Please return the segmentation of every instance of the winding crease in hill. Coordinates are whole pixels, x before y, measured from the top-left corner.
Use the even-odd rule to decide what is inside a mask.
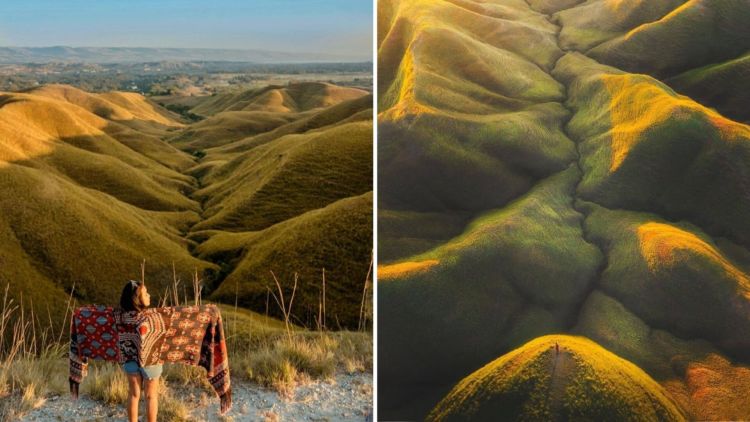
[[[322,270],[326,269],[329,327],[356,327],[362,288],[370,262],[372,191],[372,96],[364,91],[316,82],[277,87],[230,96],[221,102],[215,97],[196,98],[196,106],[216,111],[212,117],[191,125],[144,97],[133,93],[90,94],[69,86],[45,86],[25,92],[0,94],[0,184],[4,193],[0,199],[0,266],[0,283],[10,283],[15,299],[33,303],[35,310],[57,314],[74,284],[76,299],[86,302],[115,303],[124,280],[139,277],[139,262],[147,259],[147,277],[157,295],[172,281],[172,264],[183,281],[196,269],[204,279],[209,297],[264,312],[268,286],[274,285],[269,271],[273,271],[290,294],[295,271],[300,275],[294,314],[300,323],[310,323],[317,312]],[[212,147],[224,148],[215,154]]]
[[[750,45],[749,4],[742,0],[579,1],[517,0],[380,0],[379,5],[379,178],[379,355],[380,415],[386,419],[461,420],[478,412],[496,421],[501,415],[534,418],[533,409],[546,412],[544,419],[562,420],[580,417],[597,419],[599,403],[653,403],[648,407],[606,408],[616,419],[750,419],[750,404],[746,388],[724,389],[750,383],[750,187],[750,129],[747,125],[746,58]],[[553,401],[516,409],[508,403],[541,403],[538,390],[517,383],[531,380],[521,368],[536,368],[539,379],[559,378],[541,363],[545,355],[518,352],[559,332],[588,338],[575,354],[589,375],[610,389],[572,396],[556,393]],[[626,359],[641,368],[638,378],[623,369],[615,375],[590,362]],[[514,362],[503,379],[476,375]],[[573,372],[561,380],[577,386]]]

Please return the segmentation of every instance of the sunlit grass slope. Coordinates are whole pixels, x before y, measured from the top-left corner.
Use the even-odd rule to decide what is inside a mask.
[[[185,280],[195,268],[200,274],[218,271],[218,266],[192,257],[182,233],[199,220],[200,205],[186,196],[194,189],[195,179],[179,172],[195,164],[190,156],[164,143],[159,137],[182,125],[169,113],[139,95],[126,93],[90,94],[71,87],[55,85],[42,87],[25,93],[0,93],[0,182],[4,193],[0,201],[0,217],[4,240],[0,245],[4,270],[0,282],[10,283],[12,296],[43,315],[48,311],[55,317],[65,310],[60,307],[74,284],[76,298],[86,302],[114,303],[122,284],[129,278],[137,278],[141,260],[148,258],[147,274],[153,282],[155,293],[161,291],[171,277],[172,262]]]
[[[379,337],[379,358],[389,364],[380,367],[381,395],[388,400],[402,400],[389,395],[388,391],[400,391],[401,385],[455,382],[468,372],[511,348],[539,335],[564,330],[574,316],[570,313],[585,296],[603,258],[598,249],[583,239],[581,229],[581,215],[572,208],[571,194],[578,177],[577,169],[573,167],[542,182],[529,193],[501,210],[492,211],[472,222],[463,234],[425,253],[378,267],[379,330],[386,334]],[[433,405],[440,397],[432,397]]]
[[[561,59],[554,73],[569,83],[569,103],[577,111],[567,128],[573,137],[581,140],[582,166],[586,173],[578,190],[584,198],[608,207],[656,212],[667,217],[688,219],[713,235],[726,236],[746,245],[750,245],[750,197],[748,191],[750,172],[746,164],[750,161],[750,127],[732,121],[686,97],[677,94],[667,86],[648,76],[627,74],[596,63],[578,54],[571,54]]]
[[[596,207],[586,222],[593,237],[603,244],[608,251],[609,263],[598,285],[604,292],[617,299],[647,323],[661,328],[684,338],[700,338],[708,340],[735,357],[748,358],[750,331],[750,260],[747,255],[738,255],[725,245],[721,246],[694,226],[686,223],[670,223],[652,215],[623,211],[610,211]]]
[[[381,19],[390,23],[384,29],[378,55],[380,111],[402,103],[398,108],[406,112],[432,107],[444,107],[468,112],[518,106],[522,101],[560,96],[559,87],[535,66],[550,67],[560,52],[555,43],[554,27],[542,17],[535,14],[522,2],[506,7],[504,13],[486,15],[471,9],[486,8],[473,2],[440,1],[384,1],[379,7],[385,12]],[[527,49],[515,40],[524,39],[535,45],[536,49]],[[519,69],[528,72],[527,78],[518,77]]]
[[[694,68],[735,58],[750,49],[750,27],[746,24],[750,19],[750,11],[745,0],[690,0],[657,21],[640,26],[618,37],[608,41],[592,49],[589,53],[592,57],[602,62],[633,72],[643,72],[662,77],[669,76]]]
[[[585,304],[574,332],[592,339],[610,351],[634,363],[647,372],[667,390],[678,404],[693,420],[743,420],[750,412],[750,382],[750,367],[727,359],[717,348],[705,340],[683,340],[664,330],[650,327],[615,299],[598,291],[590,295]]]
[[[562,28],[560,35],[560,43],[563,48],[581,51],[585,51],[603,42],[625,34],[641,25],[657,21],[662,18],[687,1],[688,0],[662,0],[658,1],[640,0],[625,1],[619,0],[592,0],[582,2],[575,7],[567,8],[555,16]]]
[[[168,127],[181,127],[178,116],[157,105],[138,93],[114,92],[98,94],[89,93],[67,85],[46,85],[39,88],[31,89],[29,93],[54,99],[75,105],[106,119],[119,122],[145,132],[152,131],[164,130]]]
[[[173,145],[185,151],[197,151],[228,144],[246,137],[270,131],[300,117],[295,113],[284,113],[261,111],[229,111],[218,113],[206,119],[194,124],[169,141]]]
[[[465,374],[536,337],[556,333],[583,335],[604,347],[592,359],[613,353],[642,367],[637,378],[617,369],[601,378],[587,371],[585,392],[566,383],[575,375],[548,378],[538,386],[557,391],[543,399],[534,393],[521,366],[534,360],[527,354],[508,373],[508,395],[490,400],[501,384],[492,382],[456,393],[432,414],[463,420],[487,409],[488,420],[591,420],[747,419],[750,401],[742,384],[749,379],[748,358],[750,234],[748,127],[731,119],[742,113],[744,57],[748,49],[747,4],[735,0],[613,1],[403,1],[379,1],[379,258],[379,357],[388,364],[379,367],[379,414],[386,420],[422,420]],[[672,76],[666,84],[654,78]],[[620,367],[612,362],[598,368]]]
[[[562,121],[569,115],[560,104],[546,103],[532,106],[522,111],[484,116],[458,116],[439,113],[423,113],[404,120],[398,119],[393,121],[381,114],[379,122],[380,137],[379,160],[382,185],[381,195],[386,205],[396,209],[478,211],[499,207],[528,189],[537,180],[565,168],[575,156],[574,144],[561,132]]]
[[[28,91],[36,99],[47,98],[78,107],[105,120],[107,125],[102,126],[101,122],[95,125],[104,132],[129,148],[172,169],[180,171],[192,165],[193,161],[188,154],[183,153],[166,143],[161,138],[169,135],[171,131],[177,130],[183,126],[175,115],[139,94],[123,92],[113,92],[97,94],[88,93],[67,85],[48,85]]]
[[[286,86],[274,85],[253,90],[215,95],[207,98],[189,111],[200,115],[209,116],[225,111],[258,111],[287,113],[288,112],[301,112],[319,108],[329,107],[343,101],[354,99],[367,94],[367,92],[359,89],[338,86],[321,82],[304,82],[291,84]]]
[[[334,126],[323,131],[298,135],[288,135],[244,153],[223,166],[221,171],[204,178],[203,182],[206,187],[196,192],[195,197],[205,201],[204,220],[195,229],[258,230],[313,209],[321,208],[336,200],[364,193],[372,189],[372,127],[370,122],[358,122]]]
[[[575,156],[574,146],[561,130],[568,113],[558,102],[564,100],[564,88],[546,72],[563,52],[556,45],[555,27],[543,16],[531,10],[525,2],[419,1],[381,1],[381,42],[379,48],[379,143],[380,207],[387,219],[383,219],[383,245],[399,242],[407,247],[400,253],[393,248],[383,256],[390,260],[425,251],[438,240],[445,240],[462,231],[465,223],[483,212],[500,207],[528,191],[538,180],[565,169]],[[429,221],[452,221],[442,230]],[[394,226],[404,227],[406,232],[398,233]],[[422,222],[415,212],[425,217]],[[404,224],[405,218],[413,224]]]
[[[619,421],[642,420],[682,421],[686,418],[664,389],[639,368],[586,338],[560,335],[552,335],[538,338],[502,356],[463,379],[435,408],[427,419],[431,421],[457,421],[468,420],[485,421],[508,420],[598,420]]]
[[[244,152],[269,142],[282,136],[292,134],[299,134],[333,125],[358,121],[372,120],[373,95],[369,94],[350,100],[344,101],[321,110],[297,115],[298,119],[270,131],[251,136],[224,146],[212,148],[207,151],[207,158],[203,161],[220,159],[226,157],[230,157],[234,154]]]
[[[750,326],[747,275],[750,268],[750,253],[724,239],[712,239],[690,224],[669,223],[654,215],[622,211],[611,211],[588,204],[592,212],[586,223],[591,236],[608,250],[609,265],[602,275],[597,291],[591,294],[582,307],[574,332],[591,338],[606,348],[638,365],[667,388],[686,413],[696,420],[744,419],[750,409],[750,399],[744,386],[750,379],[750,370],[745,363],[748,358],[747,331]]]
[[[196,251],[201,258],[225,264],[230,271],[219,288],[212,294],[211,299],[234,303],[236,293],[240,304],[262,312],[270,299],[268,311],[279,316],[279,309],[269,291],[277,292],[275,283],[270,272],[273,271],[282,285],[288,302],[293,288],[295,272],[299,274],[299,285],[295,294],[293,314],[299,322],[313,327],[322,299],[323,271],[325,267],[327,325],[331,328],[344,327],[357,328],[363,289],[370,260],[372,237],[372,193],[340,200],[320,209],[312,210],[259,231],[232,233],[215,231],[195,232],[192,237],[202,241]]]
[[[64,311],[58,304],[65,302],[66,293],[75,285],[76,297],[83,301],[103,303],[116,303],[122,284],[130,278],[139,278],[139,263],[148,257],[147,275],[152,284],[154,294],[161,292],[171,279],[173,262],[184,280],[192,270],[218,269],[215,265],[192,257],[180,235],[185,226],[198,221],[196,213],[171,214],[162,218],[160,213],[148,212],[122,202],[109,195],[79,186],[63,177],[47,171],[13,163],[0,166],[0,188],[4,193],[0,198],[0,225],[4,240],[0,244],[3,266],[0,282],[9,283],[17,301],[22,291],[25,300],[33,300],[36,310],[46,315],[46,304],[55,316]]]
[[[7,162],[23,162],[25,165],[58,173],[84,186],[102,191],[141,208],[157,210],[196,210],[199,206],[181,193],[192,189],[192,178],[179,173],[129,146],[107,133],[112,123],[78,106],[32,94],[3,94],[0,99],[0,141],[3,145],[0,160]],[[170,153],[190,161],[184,153],[172,148]]]
[[[197,156],[196,164],[184,172],[196,178],[197,188],[189,193],[190,198],[201,204],[201,220],[190,227],[185,235],[197,244],[191,250],[203,259],[217,263],[221,269],[212,293],[212,299],[233,303],[237,297],[241,305],[280,316],[281,312],[268,291],[268,287],[276,289],[271,270],[277,275],[287,298],[291,297],[295,272],[300,278],[292,318],[298,323],[313,327],[317,323],[324,267],[326,272],[327,325],[331,328],[355,328],[360,323],[360,304],[371,255],[372,159],[372,96],[365,91],[321,83],[299,83],[211,97],[202,100],[192,111],[213,115],[174,135],[169,142]]]
[[[737,81],[750,81],[750,53],[735,59],[722,63],[709,65],[683,73],[667,80],[666,82],[680,92],[707,106],[713,107],[728,117],[746,124],[750,124],[750,92],[746,89],[738,89]]]
[[[443,2],[404,1],[392,4],[395,9],[393,23],[379,48],[379,109],[393,115],[411,114],[436,108],[470,114],[486,114],[507,110],[515,110],[532,102],[558,98],[562,95],[560,86],[539,68],[550,67],[561,53],[555,42],[554,29],[547,21],[538,16],[533,22],[483,15],[464,8],[461,3]],[[538,47],[531,53],[513,40],[528,39]]]
[[[289,299],[295,272],[301,276],[292,317],[296,323],[315,326],[322,280],[326,270],[326,323],[329,328],[355,328],[360,324],[360,306],[370,263],[372,239],[372,96],[360,90],[313,83],[274,87],[263,92],[281,96],[281,102],[254,100],[241,104],[237,100],[197,124],[184,126],[175,116],[140,95],[127,93],[90,94],[68,86],[47,86],[21,93],[0,93],[0,186],[5,194],[0,199],[0,228],[6,241],[0,243],[0,259],[11,268],[0,276],[0,282],[10,282],[12,297],[46,316],[47,305],[55,318],[73,285],[77,301],[114,304],[125,280],[139,278],[139,264],[146,258],[146,277],[155,300],[173,280],[173,267],[182,281],[191,279],[194,270],[203,281],[204,292],[225,302],[235,303],[235,285],[240,287],[239,302],[260,311],[266,309],[267,286],[273,286],[269,271],[276,272]],[[254,139],[230,152],[212,153],[209,147]],[[275,300],[267,311],[279,317]]]

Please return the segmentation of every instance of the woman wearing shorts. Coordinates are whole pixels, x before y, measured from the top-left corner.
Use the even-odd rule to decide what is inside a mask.
[[[141,367],[137,361],[127,361],[122,365],[127,377],[129,390],[127,406],[128,422],[138,422],[139,403],[141,390],[144,394],[146,403],[146,421],[151,422],[156,422],[158,409],[158,392],[159,378],[162,372],[162,365],[156,365]],[[121,295],[120,306],[123,311],[135,311],[139,312],[150,306],[150,296],[145,285],[141,282],[131,280],[124,287]]]

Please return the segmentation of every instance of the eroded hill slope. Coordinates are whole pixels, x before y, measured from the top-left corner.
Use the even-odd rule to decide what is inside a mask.
[[[746,236],[750,129],[741,120],[742,89],[727,97],[706,95],[708,83],[717,84],[718,73],[739,85],[750,33],[742,18],[750,11],[747,2],[729,0],[634,2],[599,0],[560,2],[500,0],[490,1],[379,1],[379,173],[379,345],[380,369],[380,415],[387,419],[422,419],[464,376],[539,336],[570,332],[593,339],[609,351],[642,367],[687,418],[750,418],[750,402],[744,395],[709,386],[712,381],[735,385],[738,379],[749,380],[747,332],[750,327],[750,239]],[[461,419],[477,404],[468,403],[451,416]]]

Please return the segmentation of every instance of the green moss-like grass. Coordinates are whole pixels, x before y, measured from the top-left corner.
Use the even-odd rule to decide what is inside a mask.
[[[601,0],[597,1],[585,1],[574,7],[561,11],[555,15],[561,27],[560,43],[563,48],[570,50],[585,51],[603,42],[624,34],[642,25],[657,21],[685,2],[687,0],[646,1],[634,1]]]
[[[215,265],[192,257],[188,252],[186,242],[180,238],[179,228],[195,222],[198,216],[188,213],[170,213],[159,219],[159,213],[143,211],[100,192],[81,187],[53,173],[14,164],[0,166],[0,186],[5,194],[0,197],[0,225],[4,240],[0,247],[4,269],[0,278],[2,285],[9,283],[17,301],[23,293],[26,306],[33,300],[36,310],[46,316],[47,305],[54,316],[60,316],[64,309],[58,305],[65,302],[66,293],[75,285],[75,296],[79,301],[113,304],[118,301],[121,288],[128,279],[140,278],[140,261],[147,259],[147,279],[156,298],[171,281],[173,261],[182,280],[189,280],[191,272],[196,269],[201,273],[218,269]]]
[[[695,99],[703,104],[713,107],[726,116],[745,123],[750,123],[750,110],[747,106],[750,102],[750,95],[747,90],[737,89],[736,81],[748,80],[750,76],[750,53],[726,62],[709,65],[683,73],[667,80],[668,84],[676,90]]]
[[[684,338],[699,338],[708,340],[735,356],[748,358],[750,331],[750,321],[747,316],[750,311],[750,271],[750,261],[734,259],[701,230],[688,223],[669,223],[653,215],[623,211],[612,211],[592,206],[592,214],[586,222],[593,238],[607,249],[609,265],[603,274],[599,284],[602,290],[618,300],[648,324],[661,328]]]
[[[750,18],[750,10],[744,0],[690,0],[674,10],[665,17],[654,23],[641,26],[621,36],[606,42],[592,49],[589,54],[598,61],[615,66],[628,71],[646,73],[661,77],[674,75],[694,68],[735,58],[747,52],[750,47],[750,30],[746,24]]]
[[[569,104],[577,111],[567,127],[573,139],[580,139],[581,165],[585,172],[579,191],[582,197],[607,207],[654,212],[672,219],[687,219],[714,236],[724,236],[744,245],[750,244],[750,199],[746,194],[750,176],[746,163],[750,160],[750,128],[730,120],[684,96],[679,95],[662,83],[648,76],[626,74],[610,67],[599,65],[579,54],[571,54],[561,59],[554,73],[569,83]]]
[[[493,106],[511,106],[518,103],[519,98],[528,99],[559,95],[559,86],[530,64],[549,69],[561,53],[556,44],[553,25],[541,16],[535,16],[523,2],[510,2],[504,5],[478,4],[472,2],[428,1],[391,1],[385,7],[384,21],[391,23],[387,30],[381,25],[384,36],[379,46],[378,55],[379,110],[386,110],[402,100],[404,93],[415,89],[419,101],[466,111],[468,107],[485,110]],[[523,39],[536,47],[528,50],[518,39]],[[527,72],[526,78],[515,76],[520,69]]]
[[[583,241],[580,223],[581,215],[572,209],[571,193],[577,180],[577,169],[571,168],[542,182],[526,195],[502,209],[490,212],[472,222],[463,234],[432,250],[396,263],[378,266],[379,329],[386,334],[379,337],[379,358],[388,363],[379,370],[382,397],[387,401],[401,385],[434,384],[455,381],[472,369],[531,338],[563,329],[568,317],[568,308],[583,298],[602,258],[597,248]]]
[[[299,135],[289,135],[249,151],[223,166],[221,173],[215,172],[204,180],[205,187],[194,194],[198,198],[205,198],[205,219],[195,229],[259,230],[311,210],[323,207],[336,200],[361,194],[372,189],[372,128],[370,122],[357,122],[332,127],[324,131]]]
[[[310,211],[260,231],[239,233],[199,232],[193,236],[208,237],[196,250],[202,259],[227,262],[231,270],[217,290],[211,295],[213,299],[233,304],[237,297],[240,304],[265,313],[269,288],[278,294],[271,272],[275,273],[284,290],[286,301],[290,298],[294,281],[294,272],[298,273],[299,283],[292,310],[293,321],[314,327],[321,299],[323,267],[326,271],[326,299],[327,327],[332,328],[356,328],[359,322],[360,307],[364,285],[370,263],[372,238],[372,193],[343,199],[321,209]],[[271,296],[268,310],[271,315],[281,316],[280,310]]]
[[[506,354],[463,379],[434,409],[427,419],[431,421],[451,421],[468,420],[485,421],[508,420],[602,420],[619,421],[644,420],[682,421],[687,419],[663,388],[638,367],[585,338],[559,335],[552,335],[538,338]]]

